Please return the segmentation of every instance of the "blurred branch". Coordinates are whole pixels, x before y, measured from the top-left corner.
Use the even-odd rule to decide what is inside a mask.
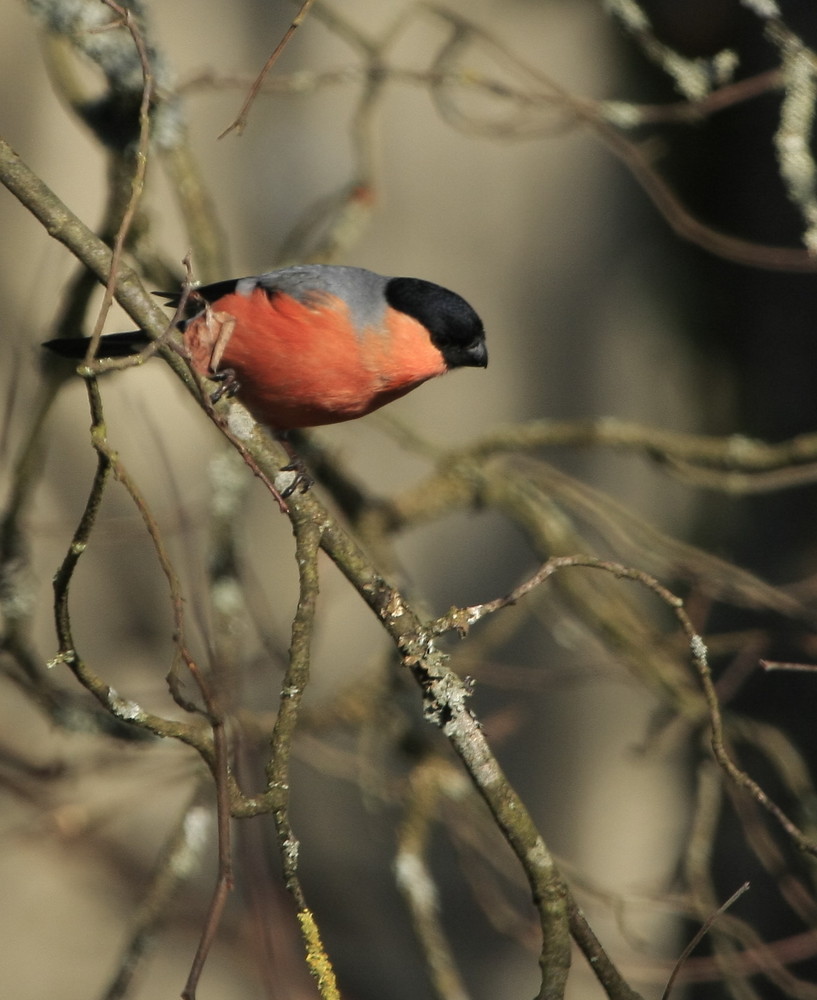
[[[753,250],[746,242],[709,231],[686,213],[668,187],[654,174],[635,148],[621,143],[608,133],[609,148],[627,163],[648,194],[679,234],[730,259],[750,263],[766,255],[768,263],[757,265],[796,270],[809,270],[808,261],[817,255],[817,169],[811,149],[811,138],[817,94],[817,55],[783,20],[777,4],[742,0],[744,6],[762,22],[765,36],[778,50],[781,64],[773,83],[783,90],[779,127],[773,139],[781,178],[790,199],[800,210],[804,224],[802,239],[806,249],[806,257],[797,263],[791,252],[780,249]],[[678,90],[694,103],[709,98],[713,83],[729,77],[738,65],[737,54],[726,49],[709,59],[689,60],[657,39],[642,5],[635,0],[611,0],[610,8],[649,59],[653,59],[673,80]]]
[[[609,9],[650,60],[660,66],[673,80],[677,89],[691,101],[701,100],[707,97],[714,81],[727,77],[736,67],[736,55],[727,51],[718,52],[714,57],[691,59],[685,57],[661,41],[653,32],[649,17],[638,0],[609,0]]]
[[[114,21],[101,0],[75,0],[69,6],[60,0],[27,0],[28,7],[44,28],[45,56],[55,87],[86,126],[90,128],[108,154],[109,178],[107,215],[100,234],[108,243],[120,227],[122,212],[130,197],[134,165],[139,169],[138,152],[144,69],[150,68],[149,118],[151,143],[163,161],[169,176],[171,194],[177,199],[180,218],[187,228],[198,272],[205,280],[213,280],[226,274],[226,245],[215,207],[190,147],[182,106],[169,65],[153,39],[147,5],[143,0],[128,0],[127,7],[107,4],[121,19]],[[163,287],[171,280],[174,269],[158,258],[150,242],[152,221],[143,209],[135,217],[126,248],[138,256],[142,269]],[[100,96],[79,82],[74,65],[77,54],[94,64],[105,78],[105,90]]]
[[[710,487],[729,493],[752,492],[751,482],[757,474],[801,470],[817,478],[817,434],[808,433],[777,443],[769,443],[737,434],[721,437],[685,433],[624,421],[613,416],[590,421],[573,421],[537,420],[497,429],[467,447],[467,453],[476,458],[486,458],[497,452],[541,449],[545,447],[586,447],[597,445],[615,450],[640,454],[664,467],[671,473],[678,467],[707,469],[721,475]],[[782,479],[768,485],[767,489],[778,489],[787,485]]]
[[[203,803],[205,785],[200,784],[191,800],[185,807],[158,860],[146,893],[138,905],[133,920],[130,935],[120,960],[119,968],[101,1000],[121,1000],[130,993],[134,978],[145,958],[162,923],[167,919],[168,907],[182,886],[198,869],[207,840],[207,833],[210,822],[210,811]]]
[[[431,830],[442,785],[451,778],[448,764],[436,758],[430,758],[415,767],[409,779],[409,790],[402,822],[398,834],[397,850],[394,864],[396,883],[406,900],[416,935],[425,956],[435,995],[440,1000],[468,1000],[469,995],[461,978],[449,943],[440,919],[438,892],[427,858]]]
[[[735,61],[728,51],[708,60],[689,60],[658,41],[649,26],[649,19],[637,4],[628,0],[611,6],[648,56],[659,64],[674,80],[688,100],[661,106],[583,98],[568,91],[536,67],[529,66],[494,35],[457,13],[437,3],[420,3],[399,16],[379,44],[368,39],[328,8],[319,6],[315,12],[335,32],[364,53],[365,66],[324,72],[302,72],[268,81],[261,90],[272,93],[310,94],[323,87],[362,82],[364,88],[355,117],[360,117],[385,82],[409,83],[427,87],[444,121],[465,134],[505,140],[529,140],[560,134],[570,129],[586,128],[622,162],[676,234],[715,255],[754,268],[810,273],[817,269],[812,253],[811,228],[815,223],[814,165],[807,148],[813,101],[808,97],[816,54],[776,20],[771,20],[766,34],[781,51],[781,67],[742,81],[731,82]],[[626,133],[649,124],[693,122],[776,89],[784,92],[783,112],[776,142],[784,184],[805,218],[804,249],[768,246],[718,231],[691,214],[655,166],[642,143],[630,140]],[[391,65],[384,60],[385,52],[409,23],[424,13],[449,26],[449,34],[427,70],[415,70]],[[185,82],[184,89],[247,87],[247,80],[206,72]],[[490,76],[474,67],[490,59],[502,65],[507,77]],[[484,97],[483,117],[459,99],[462,94]],[[341,190],[374,189],[356,177]],[[354,145],[359,160],[365,160],[365,144],[358,139]],[[336,212],[327,201],[326,221]],[[501,110],[490,115],[493,101]],[[327,245],[318,254],[332,252]]]

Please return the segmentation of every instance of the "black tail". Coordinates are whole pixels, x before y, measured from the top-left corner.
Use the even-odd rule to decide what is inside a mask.
[[[110,358],[131,356],[139,353],[149,343],[149,339],[141,330],[104,335],[101,339],[97,356],[103,358]],[[57,338],[44,343],[43,346],[53,352],[67,358],[83,358],[87,352],[90,338]]]

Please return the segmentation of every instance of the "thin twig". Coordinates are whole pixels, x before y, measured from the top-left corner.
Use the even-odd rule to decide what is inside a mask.
[[[315,0],[304,0],[301,7],[285,33],[267,60],[263,68],[254,81],[238,115],[234,120],[217,138],[221,139],[234,130],[240,135],[246,126],[250,109],[262,87],[265,78],[276,62],[298,28],[302,24]]]
[[[676,980],[686,961],[700,942],[702,941],[718,918],[728,910],[750,887],[749,881],[745,883],[737,890],[713,913],[703,923],[681,954],[674,966],[660,1000],[667,1000]]]
[[[708,708],[711,730],[711,744],[716,760],[730,779],[749,793],[779,824],[799,849],[817,857],[817,843],[801,831],[751,777],[735,763],[726,747],[723,724],[717,693],[711,676],[706,645],[694,628],[683,606],[683,601],[652,576],[639,569],[610,561],[582,555],[550,558],[535,574],[504,597],[486,603],[453,610],[432,624],[432,632],[436,635],[452,629],[464,632],[485,616],[514,603],[558,571],[571,567],[581,567],[597,569],[610,573],[616,577],[639,583],[657,595],[674,613],[686,637],[703,689]]]
[[[113,302],[119,267],[126,240],[138,208],[144,188],[150,141],[150,110],[154,87],[154,80],[145,43],[131,11],[112,0],[102,0],[106,5],[119,15],[132,37],[139,57],[143,75],[143,86],[139,112],[140,129],[138,146],[135,156],[136,167],[131,184],[131,194],[113,244],[110,272],[105,288],[103,299],[89,343],[85,360],[91,361],[96,353],[108,313]]]
[[[217,804],[218,867],[216,882],[204,922],[198,946],[181,997],[185,1000],[195,1000],[197,985],[217,932],[226,903],[234,884],[233,872],[230,822],[231,806],[229,787],[229,751],[224,718],[215,713],[215,707],[211,698],[208,708],[210,714],[213,734],[214,755],[213,768],[215,777]]]
[[[110,686],[93,672],[77,651],[73,636],[69,605],[69,595],[74,574],[81,556],[86,551],[108,481],[114,469],[111,452],[105,441],[105,426],[101,401],[95,379],[90,377],[86,380],[92,416],[92,437],[97,453],[97,467],[86,504],[67,551],[53,581],[55,626],[59,645],[59,652],[49,663],[50,668],[62,663],[68,666],[80,682],[102,705],[115,718],[160,736],[179,739],[194,747],[212,766],[213,750],[211,739],[200,726],[165,719],[147,712],[132,700],[123,698]]]

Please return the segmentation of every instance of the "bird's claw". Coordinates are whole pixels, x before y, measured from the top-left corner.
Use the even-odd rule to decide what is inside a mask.
[[[212,404],[216,404],[223,398],[233,398],[240,389],[240,384],[237,378],[236,373],[233,369],[227,368],[215,372],[211,372],[208,376],[211,381],[222,383],[210,394],[210,400]]]
[[[292,478],[290,483],[281,491],[281,496],[285,499],[293,495],[296,491],[300,493],[304,493],[312,486],[313,482],[302,461],[298,458],[294,458],[291,462],[279,469],[281,473],[293,472],[296,474]]]

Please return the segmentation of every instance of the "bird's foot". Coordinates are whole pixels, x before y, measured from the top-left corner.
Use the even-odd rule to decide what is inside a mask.
[[[236,372],[233,369],[228,368],[218,371],[209,373],[208,378],[212,381],[220,383],[216,389],[211,393],[210,398],[211,403],[215,404],[225,397],[229,399],[236,395],[240,388],[240,384],[237,378]]]
[[[292,461],[279,470],[279,475],[276,479],[276,488],[278,488],[278,481],[279,477],[283,478],[283,474],[287,474],[288,483],[280,491],[282,497],[286,499],[297,492],[304,493],[313,485],[313,481],[301,459],[294,455]]]

